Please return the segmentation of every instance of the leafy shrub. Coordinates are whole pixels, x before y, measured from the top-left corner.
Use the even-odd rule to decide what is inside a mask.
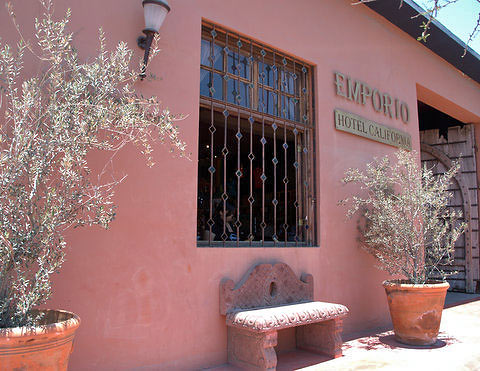
[[[396,275],[402,275],[414,284],[424,283],[429,279],[444,279],[448,273],[443,266],[453,263],[455,242],[465,230],[467,225],[458,221],[462,214],[447,206],[453,193],[448,190],[450,182],[460,167],[458,163],[443,174],[434,175],[433,171],[425,166],[422,171],[416,160],[416,153],[401,150],[395,154],[396,160],[393,164],[388,156],[369,163],[364,171],[349,169],[342,180],[345,184],[353,183],[359,185],[360,193],[340,202],[350,206],[346,215],[350,218],[358,212],[362,217],[359,224],[361,246],[379,260],[379,268]]]
[[[95,150],[112,154],[109,163],[118,151],[130,142],[136,144],[145,156],[148,165],[153,165],[152,144],[156,139],[167,142],[181,154],[185,155],[185,144],[180,138],[175,122],[179,118],[162,108],[155,97],[146,99],[135,93],[134,84],[138,78],[138,72],[130,68],[132,52],[123,41],[111,52],[106,50],[104,34],[100,29],[99,54],[87,62],[80,61],[72,42],[72,34],[67,32],[70,10],[62,20],[54,20],[51,2],[41,1],[45,10],[43,16],[35,21],[35,42],[31,44],[25,41],[16,22],[12,7],[7,6],[21,39],[16,48],[0,43],[0,113],[4,114],[0,129],[0,328],[34,324],[35,318],[28,314],[32,308],[45,302],[51,295],[51,275],[58,271],[64,261],[66,246],[63,233],[70,227],[99,225],[106,229],[115,216],[115,208],[112,202],[113,190],[122,180],[111,177],[105,182],[108,165],[98,174],[93,174],[88,165],[87,155]],[[26,76],[23,66],[26,52],[38,61],[42,72],[34,76]]]

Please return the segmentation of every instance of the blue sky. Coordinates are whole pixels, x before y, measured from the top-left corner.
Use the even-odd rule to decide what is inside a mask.
[[[458,2],[450,5],[440,11],[436,18],[439,21],[464,42],[466,43],[470,34],[475,26],[478,15],[480,11],[480,2],[476,0],[458,0]],[[478,36],[468,45],[480,55],[480,34],[476,35]],[[413,0],[425,9],[434,2],[431,0]]]

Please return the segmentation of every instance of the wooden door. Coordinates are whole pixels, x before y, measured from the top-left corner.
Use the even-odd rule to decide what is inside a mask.
[[[422,164],[433,168],[434,173],[443,173],[456,160],[460,161],[461,167],[450,187],[453,196],[448,206],[462,211],[463,218],[469,225],[464,235],[460,237],[455,246],[455,259],[453,267],[447,268],[458,272],[448,278],[452,290],[470,293],[475,293],[479,280],[478,219],[477,182],[475,152],[474,125],[466,125],[462,127],[456,126],[448,129],[448,142],[443,136],[439,138],[439,129],[421,131],[420,135]]]

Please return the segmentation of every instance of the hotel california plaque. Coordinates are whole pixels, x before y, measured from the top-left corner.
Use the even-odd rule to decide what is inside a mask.
[[[334,109],[334,120],[336,129],[367,138],[372,140],[408,150],[411,150],[411,137],[409,134],[399,130],[382,125],[362,117],[355,114],[340,110],[341,109]]]

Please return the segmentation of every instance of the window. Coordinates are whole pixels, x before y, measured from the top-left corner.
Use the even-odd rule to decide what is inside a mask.
[[[315,245],[314,146],[314,133],[312,87],[312,67],[307,64],[241,35],[236,34],[209,23],[203,23],[202,28],[200,82],[200,103],[197,234],[198,246],[252,247],[261,246],[277,246],[281,247],[310,246]]]

